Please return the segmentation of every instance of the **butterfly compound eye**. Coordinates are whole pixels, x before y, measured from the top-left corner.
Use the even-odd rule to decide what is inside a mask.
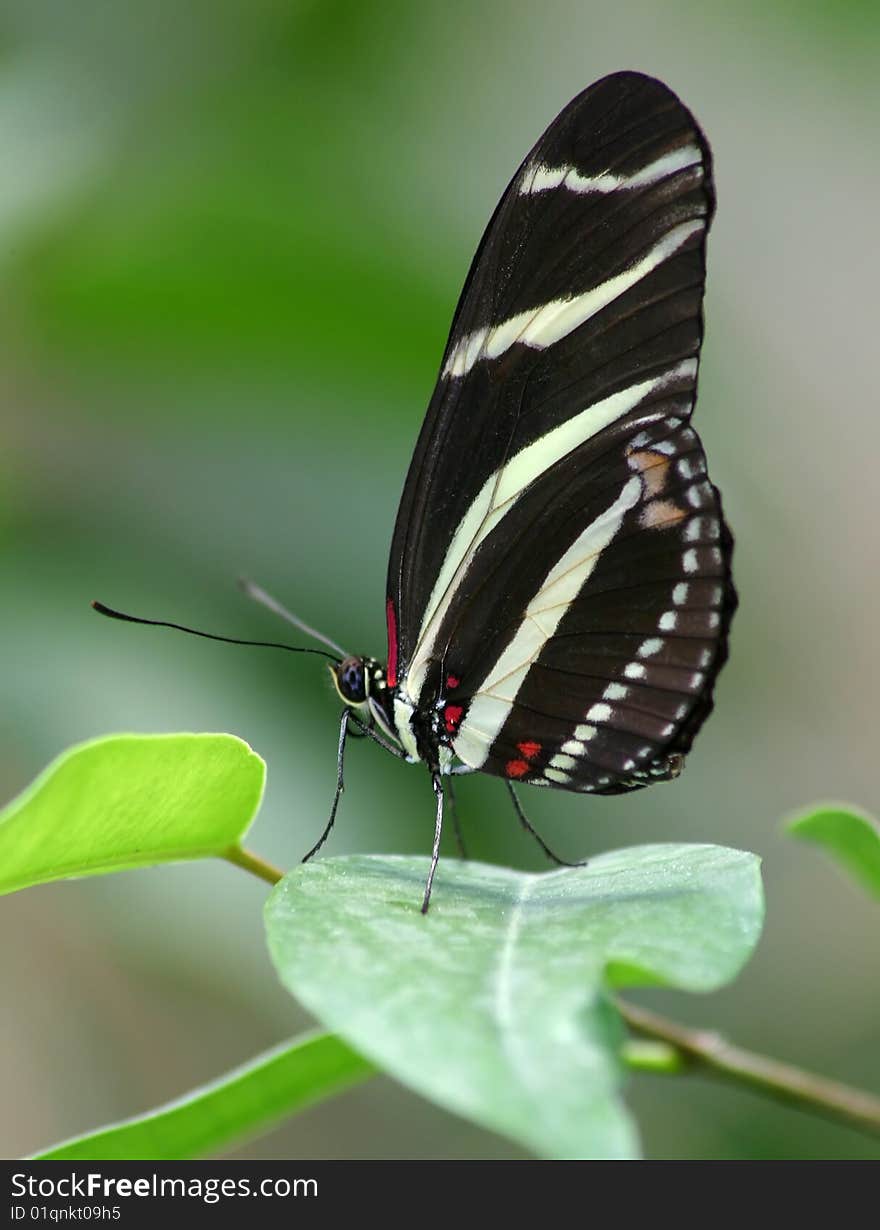
[[[364,703],[367,698],[367,692],[366,671],[363,659],[358,657],[347,657],[335,669],[335,678],[337,689],[341,697],[346,703],[355,705]]]

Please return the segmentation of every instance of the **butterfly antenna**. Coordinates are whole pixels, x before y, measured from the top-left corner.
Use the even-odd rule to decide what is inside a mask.
[[[307,635],[319,641],[335,651],[344,659],[349,656],[346,651],[328,637],[310,626],[298,617],[289,611],[278,601],[257,585],[246,578],[239,578],[239,586],[244,594],[253,600],[262,605]]]
[[[150,626],[165,627],[180,631],[200,637],[226,643],[257,647],[265,647],[281,649],[293,652],[313,654],[325,657],[338,664],[339,660],[335,655],[316,649],[292,646],[280,643],[247,640],[208,633],[168,621],[155,620],[138,617],[115,610],[98,601],[94,601],[90,604],[97,612],[112,619]]]

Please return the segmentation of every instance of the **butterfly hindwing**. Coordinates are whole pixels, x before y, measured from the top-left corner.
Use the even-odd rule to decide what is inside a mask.
[[[726,654],[726,635],[734,600],[729,571],[729,544],[716,491],[706,478],[703,452],[694,430],[673,415],[630,433],[628,442],[604,455],[569,459],[573,484],[583,487],[582,519],[565,518],[566,499],[548,498],[546,510],[535,518],[533,531],[516,540],[471,602],[491,602],[490,593],[513,595],[518,614],[478,651],[467,639],[474,623],[492,630],[503,603],[484,621],[466,612],[456,627],[444,630],[445,674],[461,681],[449,698],[463,708],[452,746],[465,764],[527,783],[612,793],[674,774],[696,730],[711,708],[711,686]],[[555,546],[537,568],[538,549]],[[460,670],[459,655],[477,668]],[[478,559],[470,580],[478,585]]]

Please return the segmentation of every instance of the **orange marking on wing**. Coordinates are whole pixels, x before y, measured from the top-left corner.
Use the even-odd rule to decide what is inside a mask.
[[[671,463],[671,459],[663,453],[647,450],[627,452],[627,460],[630,468],[639,472],[642,476],[644,495],[649,499],[662,493],[668,480]]]
[[[508,777],[516,778],[520,778],[528,772],[529,766],[526,760],[514,759],[507,762],[505,770]]]
[[[640,514],[639,523],[644,529],[657,529],[676,524],[690,515],[690,510],[681,507],[673,501],[654,499],[645,504]]]
[[[517,744],[517,748],[527,761],[533,760],[541,751],[541,744],[535,741],[525,741]]]

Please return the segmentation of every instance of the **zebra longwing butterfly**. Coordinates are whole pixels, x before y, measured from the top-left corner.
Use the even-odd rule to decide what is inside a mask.
[[[422,908],[426,911],[440,846],[445,776],[480,771],[516,783],[611,795],[677,776],[698,730],[710,712],[715,679],[727,656],[727,636],[736,600],[730,569],[732,543],[692,417],[702,336],[706,237],[714,207],[710,149],[693,116],[667,86],[642,74],[620,71],[590,86],[563,109],[516,171],[481,240],[456,309],[439,376],[406,478],[390,551],[387,592],[388,665],[367,657],[333,656],[332,674],[343,702],[336,798],[318,850],[332,827],[340,795],[345,738],[353,727],[404,759],[427,764],[435,790],[436,816],[432,861]]]
[[[728,629],[736,601],[730,570],[732,543],[691,417],[701,342],[706,236],[714,208],[710,147],[691,114],[667,86],[641,74],[620,71],[593,84],[565,107],[518,168],[482,238],[456,309],[439,376],[406,478],[390,552],[387,595],[388,662],[347,657],[334,672],[345,704],[362,707],[408,760],[426,762],[442,804],[441,774],[479,770],[518,783],[603,794],[620,793],[674,777],[712,705],[713,683],[726,657]]]

